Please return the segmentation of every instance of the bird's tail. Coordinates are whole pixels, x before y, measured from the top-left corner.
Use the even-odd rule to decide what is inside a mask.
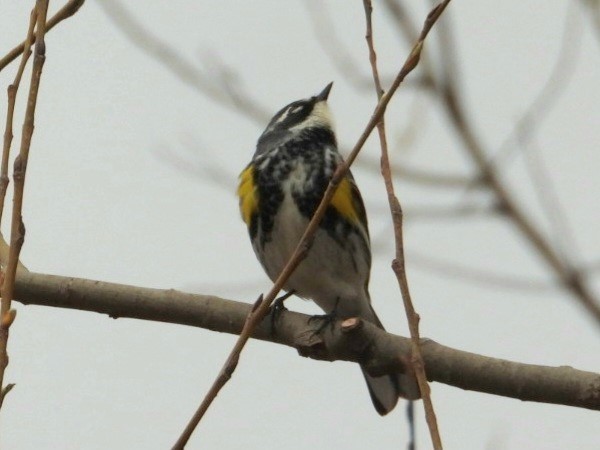
[[[375,377],[368,374],[365,369],[361,367],[363,374],[365,378],[372,401],[375,408],[380,415],[386,415],[395,407],[400,397],[410,400],[415,400],[420,398],[421,396],[417,381],[412,375],[402,374],[394,374]],[[372,309],[372,317],[363,317],[370,321],[382,329],[385,329]]]
[[[380,415],[386,415],[395,407],[400,397],[412,400],[420,399],[420,392],[416,381],[413,377],[403,374],[386,375],[378,377],[374,377],[368,374],[364,368],[362,369],[374,407]]]

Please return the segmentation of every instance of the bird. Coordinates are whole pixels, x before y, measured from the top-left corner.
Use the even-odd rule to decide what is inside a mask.
[[[338,149],[333,120],[327,102],[334,82],[330,82],[319,94],[290,103],[274,115],[259,138],[251,161],[241,172],[237,191],[241,216],[247,227],[254,252],[268,276],[274,281],[292,255],[320,201],[336,168],[344,161]],[[348,171],[340,182],[319,226],[306,256],[286,282],[284,290],[305,299],[313,300],[326,314],[339,318],[359,317],[384,329],[372,306],[368,288],[372,260],[366,210],[360,192],[352,174]],[[414,377],[404,374],[393,374],[375,377],[361,367],[375,409],[382,416],[392,411],[401,396],[413,401],[421,396]]]

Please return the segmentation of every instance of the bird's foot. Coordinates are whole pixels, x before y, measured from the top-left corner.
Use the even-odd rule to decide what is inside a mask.
[[[294,294],[294,290],[292,290],[275,299],[272,304],[270,313],[271,335],[275,337],[277,333],[276,330],[276,322],[280,316],[283,311],[288,311],[284,304],[284,301]]]
[[[335,311],[329,314],[315,315],[311,316],[308,320],[309,323],[316,321],[321,322],[315,330],[315,334],[319,334],[329,325],[332,329],[335,322],[337,318]]]
[[[322,321],[322,324],[318,326],[318,328],[314,331],[318,334],[320,333],[329,325],[332,329],[336,320],[339,318],[337,312],[339,302],[340,298],[338,297],[333,308],[330,313],[319,315],[315,315],[310,317],[308,321],[309,323],[315,321]]]

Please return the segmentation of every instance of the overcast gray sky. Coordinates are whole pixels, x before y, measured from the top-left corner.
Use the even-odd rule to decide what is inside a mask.
[[[251,157],[263,125],[209,99],[174,77],[165,67],[133,45],[112,23],[96,1],[88,1],[76,15],[50,32],[28,172],[24,219],[28,230],[21,260],[33,271],[160,288],[176,288],[251,302],[270,285],[252,251],[235,199],[236,177]],[[174,443],[223,363],[236,337],[204,330],[17,304],[18,316],[9,336],[10,364],[5,381],[18,383],[4,404],[0,426],[0,447],[8,449],[163,449]],[[577,2],[454,0],[446,11],[455,29],[460,84],[469,113],[486,148],[497,150],[546,82],[565,38],[571,49],[565,92],[544,116],[529,151],[537,153],[551,179],[574,239],[567,247],[582,264],[598,260],[600,111],[600,38]],[[435,221],[408,218],[405,235],[411,291],[421,319],[421,334],[458,349],[524,362],[600,371],[600,337],[597,326],[568,295],[556,290],[507,290],[434,273],[423,265],[423,256],[546,284],[551,280],[545,266],[506,222],[487,218]],[[371,90],[359,91],[332,62],[317,39],[314,28],[331,26],[344,48],[369,80],[362,1],[325,2],[273,1],[146,2],[132,13],[157,35],[212,77],[225,65],[239,85],[269,114],[293,100],[313,95],[334,79],[330,102],[340,142],[347,149],[357,140],[375,104]],[[224,388],[190,442],[189,448],[404,449],[407,435],[403,404],[384,419],[375,414],[357,366],[345,363],[323,363],[302,358],[289,348],[251,341],[231,382]],[[598,447],[598,412],[531,403],[469,392],[433,383],[433,399],[446,449],[592,449]],[[388,114],[389,137],[397,158],[435,171],[468,174],[473,168],[431,96],[422,91],[401,87]],[[373,236],[378,245],[371,280],[371,297],[388,330],[408,335],[395,278],[389,267],[393,252],[382,181],[364,162],[378,160],[377,139],[370,139],[354,172],[366,201]],[[375,31],[382,74],[392,75],[408,53],[375,0]],[[0,2],[0,53],[14,46],[25,35],[31,2]],[[463,191],[440,192],[400,182],[397,189],[407,211],[430,205],[455,205],[466,197]],[[515,194],[551,234],[522,158],[516,158],[506,176]],[[420,402],[418,406],[418,448],[430,448]],[[288,308],[318,314],[318,307],[294,298]],[[14,75],[15,64],[0,73],[2,93]],[[331,20],[317,23],[308,11],[319,11]],[[6,101],[1,97],[0,116],[5,117]],[[214,181],[201,168],[213,167]],[[22,117],[23,96],[16,117]],[[413,9],[423,19],[425,9]],[[61,5],[52,1],[51,13]]]

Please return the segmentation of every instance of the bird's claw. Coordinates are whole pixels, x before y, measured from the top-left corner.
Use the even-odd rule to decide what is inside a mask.
[[[294,294],[294,290],[292,290],[275,299],[272,304],[270,313],[271,335],[276,337],[276,322],[280,316],[283,311],[288,311],[283,302],[292,295]]]
[[[328,314],[316,315],[311,316],[308,320],[309,323],[315,321],[319,321],[323,322],[315,329],[315,333],[319,334],[329,325],[332,329],[334,324],[338,317],[335,312],[333,312]]]

